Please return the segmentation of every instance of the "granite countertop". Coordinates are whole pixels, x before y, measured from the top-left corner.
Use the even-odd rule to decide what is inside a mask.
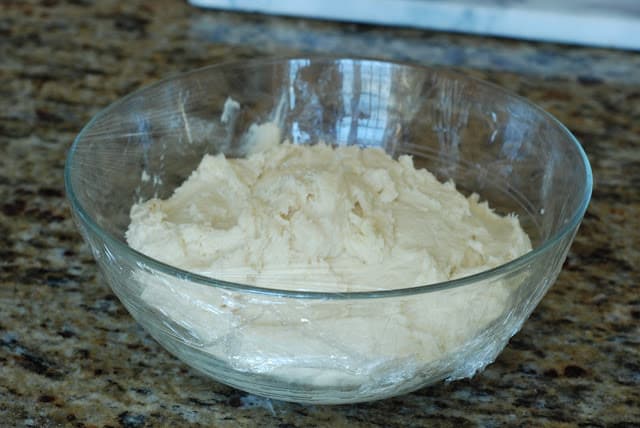
[[[181,1],[4,0],[0,8],[0,270],[0,426],[126,426],[452,426],[640,426],[640,274],[640,136],[640,54],[417,31],[256,16],[198,10]],[[98,274],[90,253],[73,225],[63,191],[63,166],[66,152],[78,131],[99,109],[141,85],[189,69],[227,60],[308,53],[368,56],[451,67],[497,83],[539,103],[566,124],[582,142],[592,163],[596,182],[593,199],[559,279],[495,363],[472,379],[428,387],[411,394],[378,402],[344,406],[306,406],[260,399],[204,378],[165,352],[135,323]]]

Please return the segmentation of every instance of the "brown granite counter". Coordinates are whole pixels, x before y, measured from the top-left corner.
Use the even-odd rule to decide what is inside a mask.
[[[7,1],[0,3],[0,326],[0,426],[140,427],[145,426],[398,426],[640,426],[640,221],[640,55],[635,53],[520,42],[416,31],[263,17],[197,10],[180,1],[101,1],[73,0]],[[470,380],[435,385],[401,397],[373,403],[345,406],[305,406],[260,399],[204,378],[165,352],[133,321],[98,274],[90,253],[73,225],[63,191],[63,166],[66,152],[77,132],[99,109],[141,85],[178,72],[218,62],[262,56],[322,53],[365,56],[450,66],[514,90],[552,112],[578,136],[591,159],[596,183],[592,202],[559,279],[524,326],[494,364]]]

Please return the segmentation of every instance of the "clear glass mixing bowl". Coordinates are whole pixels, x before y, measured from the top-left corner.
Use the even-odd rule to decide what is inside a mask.
[[[563,125],[535,105],[496,86],[443,70],[370,60],[305,58],[221,64],[173,77],[135,92],[97,114],[77,137],[66,160],[65,183],[75,219],[109,285],[135,319],[170,353],[220,382],[266,397],[308,403],[342,403],[372,400],[405,393],[443,379],[468,377],[492,362],[521,326],[556,278],[591,197],[592,181],[589,163],[578,142]],[[453,179],[462,193],[476,192],[501,214],[516,213],[533,244],[533,251],[494,269],[449,282],[383,291],[351,293],[288,292],[286,283],[275,289],[263,289],[196,275],[150,258],[127,246],[124,237],[132,204],[155,196],[166,198],[195,169],[204,153],[243,156],[242,139],[251,125],[275,120],[286,138],[299,145],[323,141],[337,144],[381,147],[393,156],[412,154],[417,167],[426,167],[442,180]]]

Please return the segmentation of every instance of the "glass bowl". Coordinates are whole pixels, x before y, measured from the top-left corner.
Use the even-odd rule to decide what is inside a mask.
[[[164,348],[192,367],[225,384],[266,397],[305,403],[344,403],[374,400],[406,393],[443,379],[451,380],[468,377],[492,362],[520,327],[557,277],[590,199],[592,180],[589,163],[577,140],[561,123],[533,104],[498,87],[445,70],[361,59],[303,58],[230,63],[212,66],[170,78],[135,92],[98,113],[76,138],[66,162],[65,183],[75,220],[111,288],[131,314]],[[372,292],[334,293],[290,291],[286,284],[267,289],[200,276],[154,260],[130,248],[125,240],[131,204],[154,197],[166,198],[189,176],[205,153],[239,157],[245,155],[242,142],[252,124],[275,121],[284,137],[296,144],[328,143],[382,148],[392,156],[412,154],[416,167],[425,167],[442,180],[453,179],[461,193],[477,193],[500,214],[516,213],[532,242],[533,250],[497,268],[448,282]]]

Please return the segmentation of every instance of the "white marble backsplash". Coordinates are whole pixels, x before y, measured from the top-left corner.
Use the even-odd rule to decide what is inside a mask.
[[[305,17],[409,27],[526,39],[640,50],[640,0],[422,0],[189,0],[191,4],[203,7]]]

